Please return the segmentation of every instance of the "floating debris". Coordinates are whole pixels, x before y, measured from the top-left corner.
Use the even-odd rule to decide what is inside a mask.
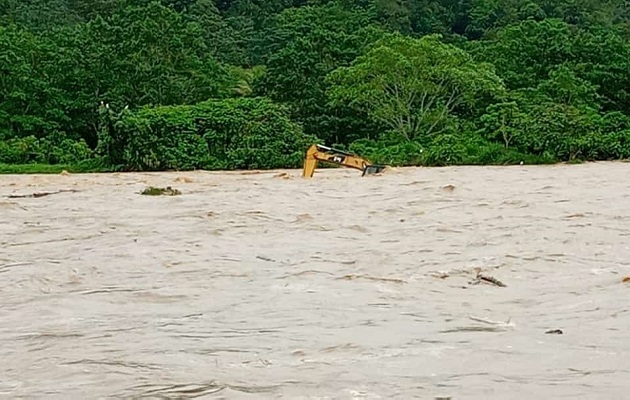
[[[555,329],[553,330],[549,330],[544,333],[547,334],[556,334],[560,335],[563,334],[563,331],[559,329]]]
[[[78,190],[75,190],[71,189],[69,190],[61,190],[53,192],[43,192],[28,194],[21,195],[17,194],[9,195],[8,198],[38,198],[56,194],[65,193],[67,192],[72,193],[78,192]]]
[[[511,328],[515,326],[515,325],[512,321],[511,323],[511,318],[507,320],[509,321],[504,322],[500,321],[495,321],[469,315],[469,319],[470,319],[477,322],[481,322],[490,325],[498,326],[506,328]]]
[[[399,278],[376,277],[363,275],[351,274],[349,274],[335,279],[340,280],[349,280],[362,279],[374,281],[379,281],[397,283],[404,283],[404,280]]]
[[[435,278],[441,279],[445,279],[451,276],[450,275],[448,272],[433,272],[429,274],[429,275]]]
[[[512,330],[515,328],[515,324],[509,318],[507,322],[498,321],[494,321],[487,319],[477,317],[469,315],[469,319],[473,321],[478,322],[485,324],[484,326],[478,326],[474,325],[462,326],[440,331],[440,333],[446,333],[469,332],[503,332],[508,330]]]
[[[277,174],[272,177],[276,178],[287,179],[291,179],[293,178],[290,174],[286,172],[282,172],[282,173]]]
[[[181,191],[180,191],[169,186],[165,187],[167,188],[149,187],[147,188],[140,194],[145,195],[156,196],[163,195],[170,196],[181,195]]]
[[[493,277],[481,274],[481,269],[479,268],[475,268],[476,276],[470,283],[471,284],[475,285],[480,283],[491,284],[495,286],[502,287],[508,287],[504,283]]]
[[[174,179],[174,182],[179,183],[192,183],[194,182],[193,179],[185,176],[181,176]]]
[[[583,213],[573,213],[575,214],[568,215],[564,218],[566,219],[581,218],[583,218],[587,216]]]

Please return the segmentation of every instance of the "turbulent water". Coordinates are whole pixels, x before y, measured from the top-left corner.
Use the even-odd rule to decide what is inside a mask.
[[[380,176],[361,177],[356,170],[318,170],[311,180],[300,179],[298,170],[251,173],[175,173],[29,176],[0,176],[0,398],[31,398],[205,398],[528,399],[536,398],[627,399],[630,393],[630,283],[622,280],[630,275],[630,163],[601,163],[568,166],[423,168],[393,169]],[[178,188],[181,196],[143,196],[138,193],[149,185]],[[61,190],[65,191],[41,197],[10,197]]]

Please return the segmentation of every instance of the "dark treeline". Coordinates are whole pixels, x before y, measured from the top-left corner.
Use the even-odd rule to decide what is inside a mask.
[[[213,169],[299,167],[306,147],[314,141],[358,152],[376,162],[398,165],[488,164],[620,159],[630,157],[630,2],[624,0],[107,0],[0,0],[0,164],[49,164],[73,166],[78,170],[111,169],[133,170],[206,168]]]

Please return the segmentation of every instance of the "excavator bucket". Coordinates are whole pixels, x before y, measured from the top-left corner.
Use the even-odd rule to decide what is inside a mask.
[[[362,176],[373,174],[376,174],[381,172],[387,167],[384,165],[368,165],[364,168]]]

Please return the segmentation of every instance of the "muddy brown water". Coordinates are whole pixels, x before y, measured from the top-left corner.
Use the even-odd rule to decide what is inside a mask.
[[[525,399],[540,398],[627,399],[630,395],[630,284],[621,281],[630,274],[630,163],[597,163],[571,166],[414,168],[394,169],[380,176],[363,177],[353,170],[318,170],[312,180],[302,180],[297,170],[250,173],[201,172],[32,176],[0,176],[0,398],[198,398],[429,399]],[[137,194],[148,185],[176,187],[182,196],[152,197]],[[40,198],[12,198],[8,195],[76,189]],[[474,280],[478,271],[505,284],[506,288]]]

